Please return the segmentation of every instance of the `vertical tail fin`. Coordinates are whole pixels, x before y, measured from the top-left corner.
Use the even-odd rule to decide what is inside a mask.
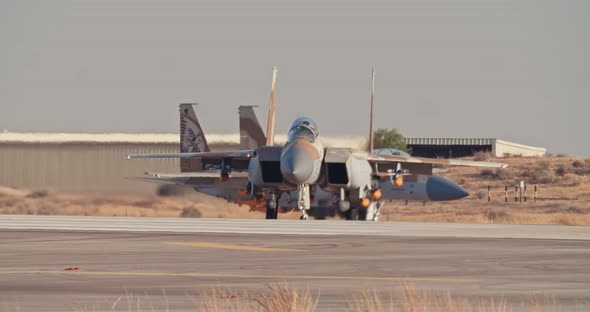
[[[193,105],[197,105],[192,103],[184,103],[179,105],[180,115],[180,153],[203,152],[209,152],[210,150],[203,131],[199,123],[194,110]]]
[[[374,149],[374,103],[375,81],[375,72],[374,68],[372,68],[371,77],[371,98],[370,119],[370,130],[368,152],[371,153]]]
[[[268,116],[268,120],[266,136],[266,146],[270,146],[274,145],[274,136],[275,114],[275,90],[277,75],[278,70],[276,66],[273,66],[272,82],[271,89],[270,102]]]
[[[240,150],[250,150],[255,149],[266,144],[266,138],[259,122],[253,109],[254,106],[239,106],[239,117],[240,139]]]

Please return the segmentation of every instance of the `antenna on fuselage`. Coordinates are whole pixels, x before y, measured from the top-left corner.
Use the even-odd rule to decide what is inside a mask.
[[[371,98],[370,119],[370,130],[368,152],[371,154],[374,148],[374,103],[375,81],[375,71],[374,67],[372,67],[371,78]]]
[[[274,136],[275,114],[275,91],[277,75],[278,70],[277,66],[273,66],[272,81],[271,89],[270,102],[268,114],[268,119],[266,135],[266,146],[270,146],[274,145]]]

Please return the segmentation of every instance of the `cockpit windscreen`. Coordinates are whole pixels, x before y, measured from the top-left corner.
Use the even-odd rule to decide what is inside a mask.
[[[292,141],[296,139],[304,139],[309,142],[314,143],[317,137],[317,127],[315,123],[311,120],[307,118],[298,118],[292,125],[289,131],[288,136],[288,141]]]

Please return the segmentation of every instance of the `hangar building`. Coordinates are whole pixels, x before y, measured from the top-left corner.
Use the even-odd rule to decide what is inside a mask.
[[[496,157],[502,157],[506,155],[537,156],[544,156],[547,152],[546,148],[535,147],[509,142],[494,138],[405,138],[406,143],[412,150],[412,155],[419,157],[435,157],[446,158],[472,156],[475,152],[490,152]]]

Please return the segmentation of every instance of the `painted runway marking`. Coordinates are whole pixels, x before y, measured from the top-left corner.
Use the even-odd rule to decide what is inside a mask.
[[[196,247],[215,248],[223,249],[242,250],[256,251],[271,252],[281,252],[300,251],[304,251],[300,249],[273,248],[267,247],[244,246],[242,245],[234,245],[217,243],[205,242],[166,242],[166,244],[170,244],[175,245]]]
[[[399,281],[422,282],[462,283],[474,283],[480,281],[476,279],[452,278],[409,277],[382,277],[360,276],[340,276],[302,275],[275,275],[241,274],[196,273],[153,272],[121,272],[91,271],[71,272],[65,271],[0,271],[0,275],[23,274],[37,274],[60,275],[67,275],[71,276],[78,275],[109,276],[157,276],[180,277],[194,277],[217,278],[261,279],[299,280],[305,279],[312,280],[354,280],[377,281]]]

